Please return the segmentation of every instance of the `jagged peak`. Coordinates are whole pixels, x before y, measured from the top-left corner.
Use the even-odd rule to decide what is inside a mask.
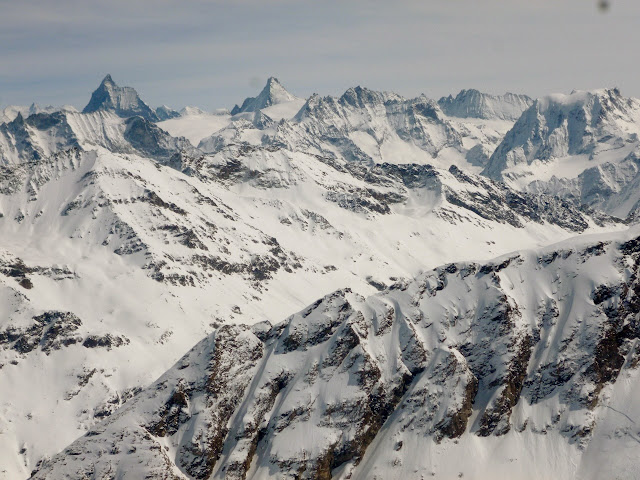
[[[96,111],[107,110],[112,111],[121,117],[126,118],[130,117],[134,115],[139,115],[151,121],[159,121],[158,117],[154,111],[144,102],[140,98],[136,90],[131,87],[121,87],[116,84],[110,74],[107,74],[102,81],[99,86],[93,93],[89,102],[83,110],[83,113],[91,113]]]
[[[278,78],[272,76],[267,79],[266,86],[263,88],[268,89],[280,87],[284,89],[284,87],[278,79]]]
[[[265,86],[256,97],[249,97],[243,101],[242,106],[235,105],[231,112],[232,115],[245,112],[255,112],[261,109],[266,108],[271,106],[296,100],[298,98],[289,92],[285,88],[276,77],[271,76],[267,80]]]
[[[640,131],[640,101],[632,98],[624,98],[618,88],[604,88],[591,90],[575,90],[568,94],[557,94],[547,95],[536,100],[507,133],[490,158],[483,174],[494,179],[502,179],[504,172],[521,164],[531,165],[535,160],[547,161],[574,155],[587,155],[591,158],[604,151],[614,150],[623,145],[637,142]]]
[[[294,100],[296,97],[287,91],[280,81],[275,77],[269,77],[267,81],[265,86],[261,92],[259,96],[264,94],[268,94],[271,96],[278,95],[282,95],[290,100]]]
[[[395,93],[373,90],[359,85],[357,86],[348,88],[345,92],[339,99],[339,103],[347,103],[356,106],[363,106],[366,104],[380,104],[390,100],[401,101],[405,99]]]
[[[296,121],[301,121],[308,113],[310,111],[314,109],[320,103],[321,99],[320,95],[317,93],[313,93],[306,101],[300,109],[292,119]]]
[[[105,85],[109,84],[116,85],[112,78],[111,74],[108,73],[104,78],[101,83],[101,85]]]

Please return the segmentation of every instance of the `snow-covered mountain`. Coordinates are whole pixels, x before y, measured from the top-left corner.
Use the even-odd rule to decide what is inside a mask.
[[[50,106],[43,106],[33,103],[29,107],[12,105],[4,108],[0,113],[0,124],[11,122],[20,114],[23,118],[27,118],[28,116],[40,113],[53,113],[57,111],[62,111],[77,112],[76,108],[69,105],[65,105],[61,107]]]
[[[109,73],[103,80],[98,88],[93,93],[89,102],[83,110],[83,113],[91,113],[101,111],[111,111],[121,117],[130,117],[136,115],[140,116],[148,120],[155,121],[159,120],[156,113],[144,102],[140,98],[135,90],[130,87],[119,87],[113,80]]]
[[[128,417],[126,402],[170,368],[190,347],[213,332],[228,332],[231,340],[267,351],[250,336],[266,336],[259,326],[265,319],[274,324],[338,288],[348,287],[359,302],[390,285],[412,285],[438,265],[471,261],[479,265],[499,255],[592,234],[625,236],[626,223],[580,203],[579,198],[511,182],[505,184],[477,175],[514,123],[484,109],[487,119],[446,115],[438,103],[423,96],[412,99],[355,86],[339,97],[294,98],[273,78],[245,111],[208,113],[190,106],[178,112],[165,106],[152,111],[131,87],[118,87],[107,75],[83,113],[67,109],[20,114],[0,126],[0,294],[6,301],[0,303],[0,386],[10,385],[11,395],[0,396],[0,452],[8,452],[0,468],[0,478],[26,478],[43,458],[55,455],[106,418]],[[167,465],[178,478],[188,471],[170,441],[166,445]],[[397,339],[385,337],[390,343],[378,352],[381,372],[396,361],[382,359]],[[210,415],[232,415],[232,407],[222,407]],[[203,348],[210,349],[220,333],[214,333]],[[204,370],[186,370],[194,381]],[[254,373],[237,373],[241,383]],[[353,463],[364,450],[345,461]],[[555,279],[546,287],[555,292]]]
[[[604,89],[590,92],[574,92],[569,95],[554,95],[537,100],[522,116],[508,133],[492,155],[483,173],[491,178],[505,180],[518,187],[560,195],[604,210],[624,218],[639,206],[640,196],[637,192],[640,121],[640,100],[623,97],[617,89]]]
[[[423,96],[413,99],[406,99],[393,93],[373,91],[362,87],[349,88],[341,97],[313,95],[295,111],[296,102],[290,102],[234,116],[229,124],[199,143],[199,148],[208,153],[214,153],[227,144],[237,144],[285,146],[289,149],[315,153],[324,156],[337,157],[365,163],[410,163],[431,164],[444,168],[454,165],[479,173],[493,150],[514,123],[496,117],[489,120],[473,118],[453,118],[444,114],[437,103]]]
[[[484,263],[449,263],[366,299],[347,288],[328,295],[282,322],[222,326],[197,345],[160,378],[114,414],[50,460],[39,465],[31,478],[223,478],[227,479],[290,478],[468,478],[569,479],[634,478],[639,454],[636,397],[640,393],[638,304],[640,256],[638,229],[631,233],[570,241],[538,251],[523,251]]]
[[[441,98],[438,103],[442,110],[448,115],[455,117],[467,118],[498,119],[512,121],[518,120],[524,111],[528,109],[533,103],[533,99],[525,95],[519,94],[507,93],[503,95],[492,95],[486,94],[474,89],[463,90],[454,97],[451,95]]]
[[[231,111],[231,115],[235,115],[239,113],[250,112],[256,112],[263,109],[285,103],[300,101],[297,97],[288,92],[276,77],[270,77],[265,86],[258,96],[245,99],[241,106],[235,105]]]

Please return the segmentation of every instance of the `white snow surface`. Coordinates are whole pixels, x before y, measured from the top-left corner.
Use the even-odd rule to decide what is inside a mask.
[[[190,112],[184,113],[179,117],[159,122],[158,126],[165,130],[175,137],[185,137],[194,145],[198,145],[201,140],[219,131],[230,123],[231,114],[211,114],[200,111],[198,112]]]
[[[639,228],[630,231],[569,240],[541,250],[522,251],[504,256],[483,265],[466,262],[445,265],[366,299],[349,289],[336,291],[277,325],[223,326],[201,342],[155,382],[109,418],[40,467],[34,478],[63,478],[67,475],[115,475],[120,478],[298,478],[377,479],[400,478],[466,478],[571,479],[634,478],[640,446],[637,441],[639,408],[634,396],[640,385],[636,331],[631,337],[613,325],[637,322],[637,311],[626,309],[619,284],[638,290]],[[615,350],[605,353],[611,335],[616,335]],[[615,364],[612,375],[604,363],[609,361]]]
[[[456,97],[450,96],[441,98],[438,102],[442,109],[448,114],[455,117],[467,118],[498,119],[512,121],[516,121],[526,109],[532,105],[533,100],[525,95],[509,93],[502,95],[491,95],[480,92],[478,90],[470,89],[459,92]]]
[[[254,336],[270,329],[263,321],[274,324],[340,287],[350,287],[348,297],[368,318],[380,300],[363,300],[381,288],[430,275],[429,270],[450,262],[483,262],[508,252],[536,249],[566,238],[570,250],[596,233],[616,242],[628,235],[624,224],[545,194],[564,195],[565,183],[554,190],[509,180],[509,187],[472,174],[481,170],[514,122],[500,118],[461,118],[445,115],[436,102],[423,97],[409,99],[357,87],[340,97],[282,98],[268,106],[234,115],[186,111],[179,117],[155,124],[140,117],[122,118],[108,109],[85,114],[67,109],[0,124],[0,350],[0,387],[11,394],[0,396],[0,478],[25,478],[39,465],[56,454],[107,418],[110,433],[129,425],[137,443],[141,419],[167,398],[151,396],[152,387],[130,405],[131,397],[166,372],[170,383],[182,374],[168,369],[197,342],[209,335],[190,356],[216,351],[211,341],[224,330],[246,350],[247,359],[263,343]],[[486,474],[551,474],[534,466],[535,455],[558,451],[568,479],[577,474],[571,465],[587,465],[583,451],[555,430],[547,437],[512,430],[505,436],[462,435],[458,442],[434,443],[431,437],[407,434],[397,470],[387,443],[398,437],[391,426],[380,431],[358,464],[346,462],[333,475],[383,478],[410,477],[435,465],[440,479],[458,474],[455,459],[468,450],[486,460]],[[294,424],[281,439],[268,444],[274,456],[299,462],[300,450],[311,459],[345,438],[334,426]],[[631,141],[611,150],[598,150],[599,166],[613,185],[635,182],[635,150]],[[185,467],[177,463],[182,433],[155,438],[164,453],[141,458],[164,465],[177,478],[185,478]],[[460,327],[443,326],[420,335],[430,352],[445,350],[462,335]],[[599,193],[608,212],[632,211],[638,200],[631,188]],[[556,299],[556,281],[551,273],[534,286],[529,300],[520,286],[515,303],[530,308],[545,293]],[[396,378],[397,333],[374,346],[383,358],[385,378]],[[599,267],[617,278],[623,275],[608,263],[615,255],[609,251],[594,268],[570,265],[557,274],[569,278],[577,271],[591,279]],[[545,404],[541,410],[515,406],[512,420],[535,419],[542,426],[561,407]],[[250,476],[266,479],[273,466],[265,449],[250,467]],[[353,384],[316,390],[326,406],[339,401],[341,389],[348,398]],[[247,454],[246,444],[227,445],[216,471]],[[141,474],[135,455],[127,458],[118,455],[121,473]],[[567,177],[588,162],[581,154],[567,155]],[[612,447],[606,430],[596,430],[588,446]],[[55,458],[49,478],[75,476]],[[262,381],[256,366],[238,373],[237,389],[247,377]],[[508,277],[516,289],[515,276],[537,278],[532,266]],[[454,304],[465,298],[463,282],[448,299]],[[249,429],[240,416],[229,425],[239,433]],[[297,354],[276,364],[288,369],[299,362]],[[450,381],[437,388],[459,393],[461,386]],[[194,380],[203,374],[204,363],[202,367],[184,371]],[[478,303],[485,284],[470,286]],[[545,183],[561,174],[557,171],[538,175]],[[200,400],[190,400],[189,412],[198,411]],[[318,329],[329,317],[313,317]],[[97,451],[76,460],[92,462]],[[610,405],[624,411],[626,399]],[[337,386],[350,376],[336,376]],[[614,391],[631,392],[615,383]],[[285,406],[275,406],[270,419]],[[394,294],[382,293],[388,303]]]

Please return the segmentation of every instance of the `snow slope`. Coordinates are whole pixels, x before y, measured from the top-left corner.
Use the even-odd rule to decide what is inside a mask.
[[[194,145],[198,145],[202,139],[206,138],[227,126],[230,122],[230,115],[222,115],[206,113],[188,113],[186,112],[178,117],[159,122],[158,126],[165,130],[175,137],[185,137]]]
[[[0,451],[8,452],[0,470],[0,478],[26,478],[43,458],[50,457],[87,432],[173,365],[189,348],[216,329],[278,321],[341,286],[349,286],[353,294],[363,298],[445,263],[469,260],[483,261],[511,251],[538,247],[579,235],[626,230],[626,224],[599,212],[543,192],[516,189],[473,174],[485,165],[491,145],[497,145],[512,123],[501,119],[458,118],[445,115],[436,102],[425,98],[409,99],[357,87],[340,96],[286,101],[233,115],[211,115],[191,110],[160,123],[141,115],[142,103],[135,91],[118,87],[109,104],[90,113],[66,111],[19,116],[0,127],[0,294],[7,300],[0,306],[0,384],[12,392],[0,398]],[[98,91],[114,89],[103,82]]]
[[[447,115],[464,118],[470,117],[475,118],[509,120],[514,122],[519,119],[523,112],[531,106],[533,101],[529,96],[510,93],[502,95],[491,95],[480,92],[474,89],[463,90],[454,97],[451,95],[441,98],[438,103],[442,109]]]
[[[366,299],[347,288],[326,296],[281,323],[223,326],[197,345],[160,378],[114,414],[36,470],[32,478],[94,477],[215,478],[454,478],[585,479],[634,477],[639,450],[635,420],[640,412],[634,397],[639,388],[638,270],[640,266],[640,231],[570,240],[542,250],[521,251],[484,263],[449,263]]]

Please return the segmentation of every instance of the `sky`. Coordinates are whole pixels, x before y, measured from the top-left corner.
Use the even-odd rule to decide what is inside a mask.
[[[290,92],[305,98],[311,94],[338,95],[355,85],[396,92],[408,97],[423,93],[434,99],[469,87],[492,93],[525,93],[535,97],[550,93],[618,86],[624,95],[640,97],[640,2],[636,0],[610,0],[607,11],[597,7],[602,0],[157,0],[45,0],[0,0],[0,107],[35,103],[84,107],[92,92],[108,72],[118,84],[135,87],[146,102],[153,106],[164,104],[177,108],[190,104],[209,110],[241,103],[245,97],[256,95],[269,76],[276,76]]]

